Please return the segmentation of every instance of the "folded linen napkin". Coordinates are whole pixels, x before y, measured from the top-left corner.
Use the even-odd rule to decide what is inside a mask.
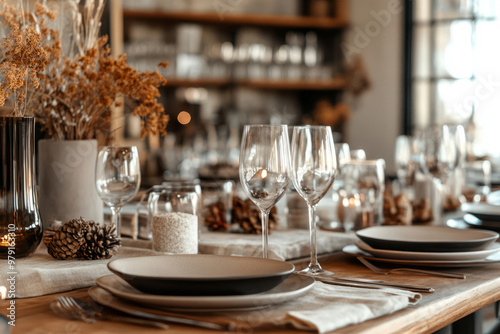
[[[262,253],[262,235],[257,235],[214,232],[205,232],[201,234],[199,244],[199,252],[203,254],[234,255],[256,257],[260,257]],[[269,245],[270,257],[279,259],[288,260],[295,259],[308,256],[310,254],[309,235],[309,230],[293,229],[291,230],[277,230],[272,232],[269,237]],[[318,254],[331,253],[340,250],[347,245],[355,243],[359,240],[354,233],[343,233],[319,230],[317,233],[317,244]],[[151,241],[124,239],[124,245],[132,247],[151,248]]]
[[[329,285],[321,282],[315,282],[314,286],[306,295],[288,302],[271,307],[250,311],[226,312],[194,313],[174,313],[156,308],[152,309],[114,296],[102,288],[98,288],[90,294],[98,303],[101,298],[105,305],[119,309],[131,309],[159,314],[179,316],[202,321],[207,321],[226,325],[231,324],[236,332],[250,332],[257,328],[261,329],[292,326],[297,329],[313,331],[323,333],[347,326],[359,323],[398,311],[418,302],[422,298],[420,294],[392,288],[371,289]],[[136,290],[122,280],[117,280],[116,283],[125,285],[127,290]]]
[[[277,317],[278,323],[290,324],[298,329],[307,330],[316,330],[320,333],[328,332],[346,326],[359,323],[403,309],[410,305],[416,304],[421,298],[420,294],[392,288],[372,289],[328,285],[320,282],[316,282],[312,293],[291,303],[284,305],[275,311],[281,312],[273,315]]]

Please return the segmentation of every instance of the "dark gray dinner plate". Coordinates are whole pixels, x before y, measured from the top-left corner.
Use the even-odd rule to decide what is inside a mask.
[[[496,220],[497,221],[493,220],[492,221],[488,220],[482,220],[475,216],[476,215],[469,214],[465,214],[463,218],[463,220],[469,227],[488,230],[496,232],[500,232],[500,221]]]
[[[171,255],[140,257],[114,260],[108,263],[108,268],[114,273],[122,278],[135,288],[145,293],[162,295],[181,296],[213,296],[253,294],[267,291],[277,286],[289,276],[294,270],[294,265],[283,261],[268,259],[248,257],[209,255]]]
[[[461,230],[448,227],[434,226],[376,226],[360,230],[356,232],[357,236],[373,248],[391,250],[407,251],[430,252],[452,252],[475,251],[485,249],[495,242],[499,236],[497,232],[482,230]]]
[[[472,215],[481,220],[486,221],[490,221],[494,222],[495,221],[500,223],[500,206],[496,205],[493,205],[489,203],[463,203],[461,207],[462,211],[468,214]]]

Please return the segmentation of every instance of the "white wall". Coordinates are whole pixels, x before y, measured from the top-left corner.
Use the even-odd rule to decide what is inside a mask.
[[[386,160],[387,170],[390,172],[394,170],[394,144],[396,137],[400,134],[402,105],[402,69],[403,9],[401,0],[351,0],[351,26],[345,36],[344,43],[344,53],[349,61],[349,56],[359,53],[364,61],[371,83],[370,89],[357,98],[353,98],[348,94],[348,100],[352,110],[351,118],[347,128],[347,141],[352,149],[362,148],[366,151],[368,159],[382,158]]]

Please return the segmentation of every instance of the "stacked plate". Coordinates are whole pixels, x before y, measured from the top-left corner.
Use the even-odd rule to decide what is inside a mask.
[[[123,300],[155,308],[159,307],[175,311],[210,311],[254,309],[284,302],[303,295],[312,288],[315,279],[292,274],[295,266],[286,262],[268,259],[211,255],[167,255],[121,259],[110,261],[107,267],[115,274],[97,278],[98,289],[90,292],[91,298],[113,308],[106,296],[110,294]]]
[[[423,266],[458,267],[479,266],[500,262],[500,244],[495,243],[499,236],[497,232],[482,230],[462,230],[446,227],[424,226],[380,226],[363,229],[356,233],[361,240],[354,245],[345,246],[344,252],[354,256],[358,256],[377,261],[408,265]]]
[[[463,218],[464,222],[470,227],[474,228],[485,229],[493,231],[500,232],[500,205],[496,204],[492,204],[492,200],[498,201],[498,196],[497,192],[493,192],[488,199],[489,203],[466,203],[462,204],[461,209],[465,214]]]

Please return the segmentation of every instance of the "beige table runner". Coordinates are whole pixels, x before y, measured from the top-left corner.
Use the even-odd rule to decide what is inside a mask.
[[[200,235],[199,252],[203,254],[232,255],[259,257],[261,256],[262,242],[262,235],[256,235],[216,232],[205,232]],[[294,229],[292,230],[281,230],[273,231],[269,237],[269,249],[272,257],[287,260],[295,259],[309,256],[310,249],[309,240],[309,230]],[[343,233],[318,230],[317,233],[317,242],[318,254],[332,253],[341,250],[344,246],[355,243],[359,240],[354,233]],[[134,247],[151,249],[152,245],[151,241],[141,240],[124,239],[124,245]]]

